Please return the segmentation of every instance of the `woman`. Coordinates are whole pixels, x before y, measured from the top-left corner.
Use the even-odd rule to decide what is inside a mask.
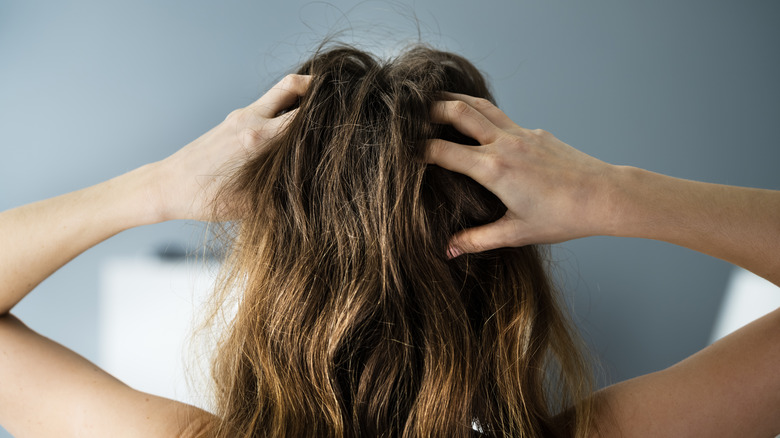
[[[0,422],[17,436],[432,436],[769,436],[780,431],[780,374],[780,311],[770,314],[673,367],[593,393],[586,362],[544,270],[542,244],[595,235],[642,237],[667,241],[720,257],[779,284],[780,192],[688,182],[628,167],[613,166],[582,154],[544,131],[523,129],[492,104],[483,78],[469,62],[455,55],[418,46],[386,64],[350,47],[321,52],[249,107],[232,112],[225,121],[172,156],[86,189],[0,214],[1,263],[0,328]],[[215,295],[218,306],[237,300],[238,309],[215,354],[214,379],[217,398],[214,415],[128,388],[73,353],[33,333],[7,312],[36,285],[85,249],[125,229],[172,219],[234,221],[225,267]]]

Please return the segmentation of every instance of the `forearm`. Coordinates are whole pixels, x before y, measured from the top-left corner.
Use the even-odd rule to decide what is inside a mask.
[[[289,122],[296,111],[289,111],[277,117],[280,112],[291,107],[306,91],[312,76],[288,75],[271,90],[250,106],[232,112],[224,121],[169,157],[89,188],[0,213],[0,315],[5,314],[38,284],[66,263],[90,247],[128,228],[172,219],[221,220],[231,218],[233,214],[229,200],[220,199],[219,209],[214,208],[216,194],[226,173],[250,159],[267,145]],[[213,215],[218,210],[221,216]]]
[[[722,259],[749,270],[775,283],[780,285],[780,191],[728,186],[678,179],[631,167],[620,167],[616,169],[617,180],[613,183],[611,231],[607,234],[619,236],[647,238],[674,243]]]
[[[149,165],[94,186],[74,192],[23,206],[0,213],[0,314],[6,313],[37,285],[62,266],[90,247],[128,228],[156,222],[156,207],[152,202],[154,191],[154,176]]]

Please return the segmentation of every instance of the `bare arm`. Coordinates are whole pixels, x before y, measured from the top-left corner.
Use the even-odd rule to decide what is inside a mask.
[[[452,94],[452,100],[436,102],[431,115],[437,122],[448,123],[482,143],[479,147],[461,145],[437,139],[430,142],[429,159],[431,163],[468,175],[496,194],[508,208],[506,215],[497,222],[461,232],[452,240],[451,255],[503,247],[539,243],[555,243],[587,236],[608,235],[656,239],[687,247],[741,266],[775,283],[780,283],[780,258],[777,250],[780,246],[780,191],[764,190],[704,183],[674,178],[631,167],[610,165],[587,155],[560,141],[547,131],[522,129],[487,100]]]
[[[227,167],[239,165],[262,149],[271,137],[280,131],[293,113],[277,116],[279,112],[290,106],[308,87],[309,77],[290,75],[251,106],[234,112],[223,122],[165,160],[150,164],[95,186],[0,213],[0,423],[17,436],[55,437],[154,436],[174,436],[191,432],[190,427],[207,417],[205,413],[189,406],[132,390],[74,353],[31,331],[9,313],[12,307],[49,275],[88,248],[128,228],[174,219],[225,219],[211,217],[210,201]],[[221,212],[228,216],[231,210],[226,206]]]
[[[171,156],[159,162],[150,164],[95,186],[0,213],[0,314],[6,313],[38,284],[70,260],[92,246],[128,228],[174,219],[206,220],[211,218],[210,200],[227,168],[242,163],[253,154],[289,120],[293,112],[275,118],[277,113],[292,104],[308,83],[307,76],[290,75],[249,107],[234,111],[226,120]]]
[[[594,235],[610,235],[656,239],[680,245],[729,261],[780,285],[780,192],[685,181],[634,168],[609,165],[572,148],[545,131],[522,129],[488,101],[454,93],[432,107],[431,115],[434,121],[449,124],[478,141],[481,146],[467,146],[436,139],[429,144],[428,162],[468,175],[497,195],[508,208],[506,215],[497,222],[459,232],[451,241],[450,256],[508,246],[558,242]],[[609,387],[597,394],[599,436],[772,436],[780,432],[780,312],[777,310],[670,368]]]
[[[610,182],[613,191],[612,208],[615,219],[609,234],[619,236],[648,238],[677,244],[727,261],[744,268],[780,286],[780,191],[728,186],[678,179],[631,167],[622,167],[617,170],[615,180]]]
[[[0,213],[0,241],[2,245],[0,258],[0,314],[6,313],[41,282],[66,263],[90,247],[126,229],[158,221],[151,196],[155,175],[151,165],[97,185],[54,198],[30,204]]]
[[[670,368],[613,385],[600,391],[596,397],[599,413],[597,417],[598,437],[658,437],[663,436],[686,437],[773,437],[780,433],[780,376],[780,308],[738,330]]]
[[[189,405],[133,390],[74,352],[32,331],[11,314],[0,316],[0,374],[2,381],[0,389],[0,423],[17,438],[33,437],[189,437],[201,425],[209,420],[209,414]]]

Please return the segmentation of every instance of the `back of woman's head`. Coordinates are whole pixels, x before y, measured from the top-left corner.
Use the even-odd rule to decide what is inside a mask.
[[[461,56],[418,46],[387,62],[352,48],[339,46],[317,54],[297,71],[314,77],[286,131],[232,177],[222,193],[238,200],[246,214],[238,221],[225,269],[223,291],[240,290],[238,311],[219,347],[214,366],[219,421],[209,433],[218,436],[467,436],[478,432],[498,436],[546,436],[581,427],[581,415],[553,416],[588,393],[590,379],[549,281],[537,247],[507,248],[447,260],[447,242],[454,232],[501,218],[506,208],[495,196],[467,177],[425,163],[426,140],[436,137],[471,143],[450,127],[432,124],[428,109],[444,90],[492,99],[481,73]]]

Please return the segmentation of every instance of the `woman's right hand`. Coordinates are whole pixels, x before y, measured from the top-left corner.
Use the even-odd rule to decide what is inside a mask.
[[[430,140],[427,156],[429,162],[469,176],[499,197],[508,209],[505,215],[496,222],[460,231],[451,239],[449,257],[455,257],[463,253],[538,243],[553,243],[594,235],[607,235],[653,239],[675,244],[725,260],[780,285],[780,258],[776,255],[780,242],[780,191],[720,185],[675,178],[632,167],[610,165],[580,152],[544,131],[524,129],[513,122],[489,101],[459,94],[445,94],[448,100],[435,102],[431,110],[431,118],[435,123],[450,124],[464,134],[478,141],[481,146],[467,146],[438,139]]]
[[[440,139],[431,140],[428,147],[428,162],[469,176],[498,196],[508,209],[505,216],[495,222],[459,232],[452,239],[449,252],[450,257],[502,247],[511,247],[539,243],[555,243],[582,237],[608,233],[611,221],[610,188],[609,180],[617,168],[585,154],[564,143],[549,133],[539,129],[531,130],[520,127],[488,100],[460,94],[446,93],[447,101],[437,101],[430,110],[434,123],[450,124],[462,133],[478,141],[480,146],[462,145]]]
[[[431,111],[433,122],[449,124],[479,142],[481,146],[468,146],[437,139],[429,142],[428,162],[468,175],[498,196],[508,208],[505,216],[493,223],[461,231],[451,240],[450,256],[508,246],[560,241],[600,234],[654,239],[683,246],[737,264],[780,286],[780,191],[720,185],[679,179],[631,167],[611,166],[578,151],[544,131],[520,128],[490,102],[468,96],[448,94],[447,101],[436,102]],[[597,394],[594,420],[599,436],[774,436],[780,429],[780,374],[776,373],[780,357],[780,308],[672,367],[608,387]]]

